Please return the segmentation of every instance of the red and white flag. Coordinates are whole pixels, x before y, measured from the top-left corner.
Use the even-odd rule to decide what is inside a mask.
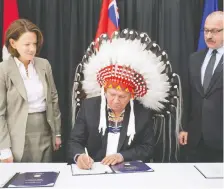
[[[96,35],[95,40],[102,35],[102,34],[107,33],[110,38],[114,31],[118,31],[119,29],[119,16],[118,9],[117,5],[116,0],[103,0],[100,14],[100,18],[98,26],[98,29]]]
[[[2,56],[3,60],[4,60],[8,59],[9,55],[8,51],[4,44],[5,40],[5,33],[10,24],[15,20],[19,18],[18,8],[17,1],[18,0],[4,0],[3,5],[3,36],[2,35],[3,43],[3,47]]]

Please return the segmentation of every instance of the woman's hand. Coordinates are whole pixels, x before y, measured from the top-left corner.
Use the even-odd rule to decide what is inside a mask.
[[[0,160],[2,163],[13,163],[13,157],[12,156],[10,157],[9,158]]]

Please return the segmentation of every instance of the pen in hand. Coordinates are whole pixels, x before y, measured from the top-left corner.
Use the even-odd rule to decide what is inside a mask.
[[[88,165],[90,165],[90,160],[87,149],[85,146],[85,152],[88,158]],[[91,168],[90,166],[89,171]]]

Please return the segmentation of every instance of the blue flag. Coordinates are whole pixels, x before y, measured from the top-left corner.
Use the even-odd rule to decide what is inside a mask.
[[[204,4],[204,8],[202,20],[201,24],[200,35],[198,45],[198,49],[196,50],[201,50],[206,48],[207,47],[205,42],[204,39],[204,32],[203,30],[205,21],[208,15],[213,12],[218,10],[218,0],[205,0]]]

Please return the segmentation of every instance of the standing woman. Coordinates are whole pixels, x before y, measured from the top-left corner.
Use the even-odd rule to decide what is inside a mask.
[[[1,162],[52,162],[52,150],[58,150],[61,144],[61,116],[58,104],[58,96],[54,81],[50,64],[46,59],[34,57],[38,54],[43,43],[43,37],[39,28],[31,22],[25,19],[18,19],[11,24],[6,32],[6,37],[5,44],[8,50],[11,55],[9,59],[0,63],[0,158]]]

